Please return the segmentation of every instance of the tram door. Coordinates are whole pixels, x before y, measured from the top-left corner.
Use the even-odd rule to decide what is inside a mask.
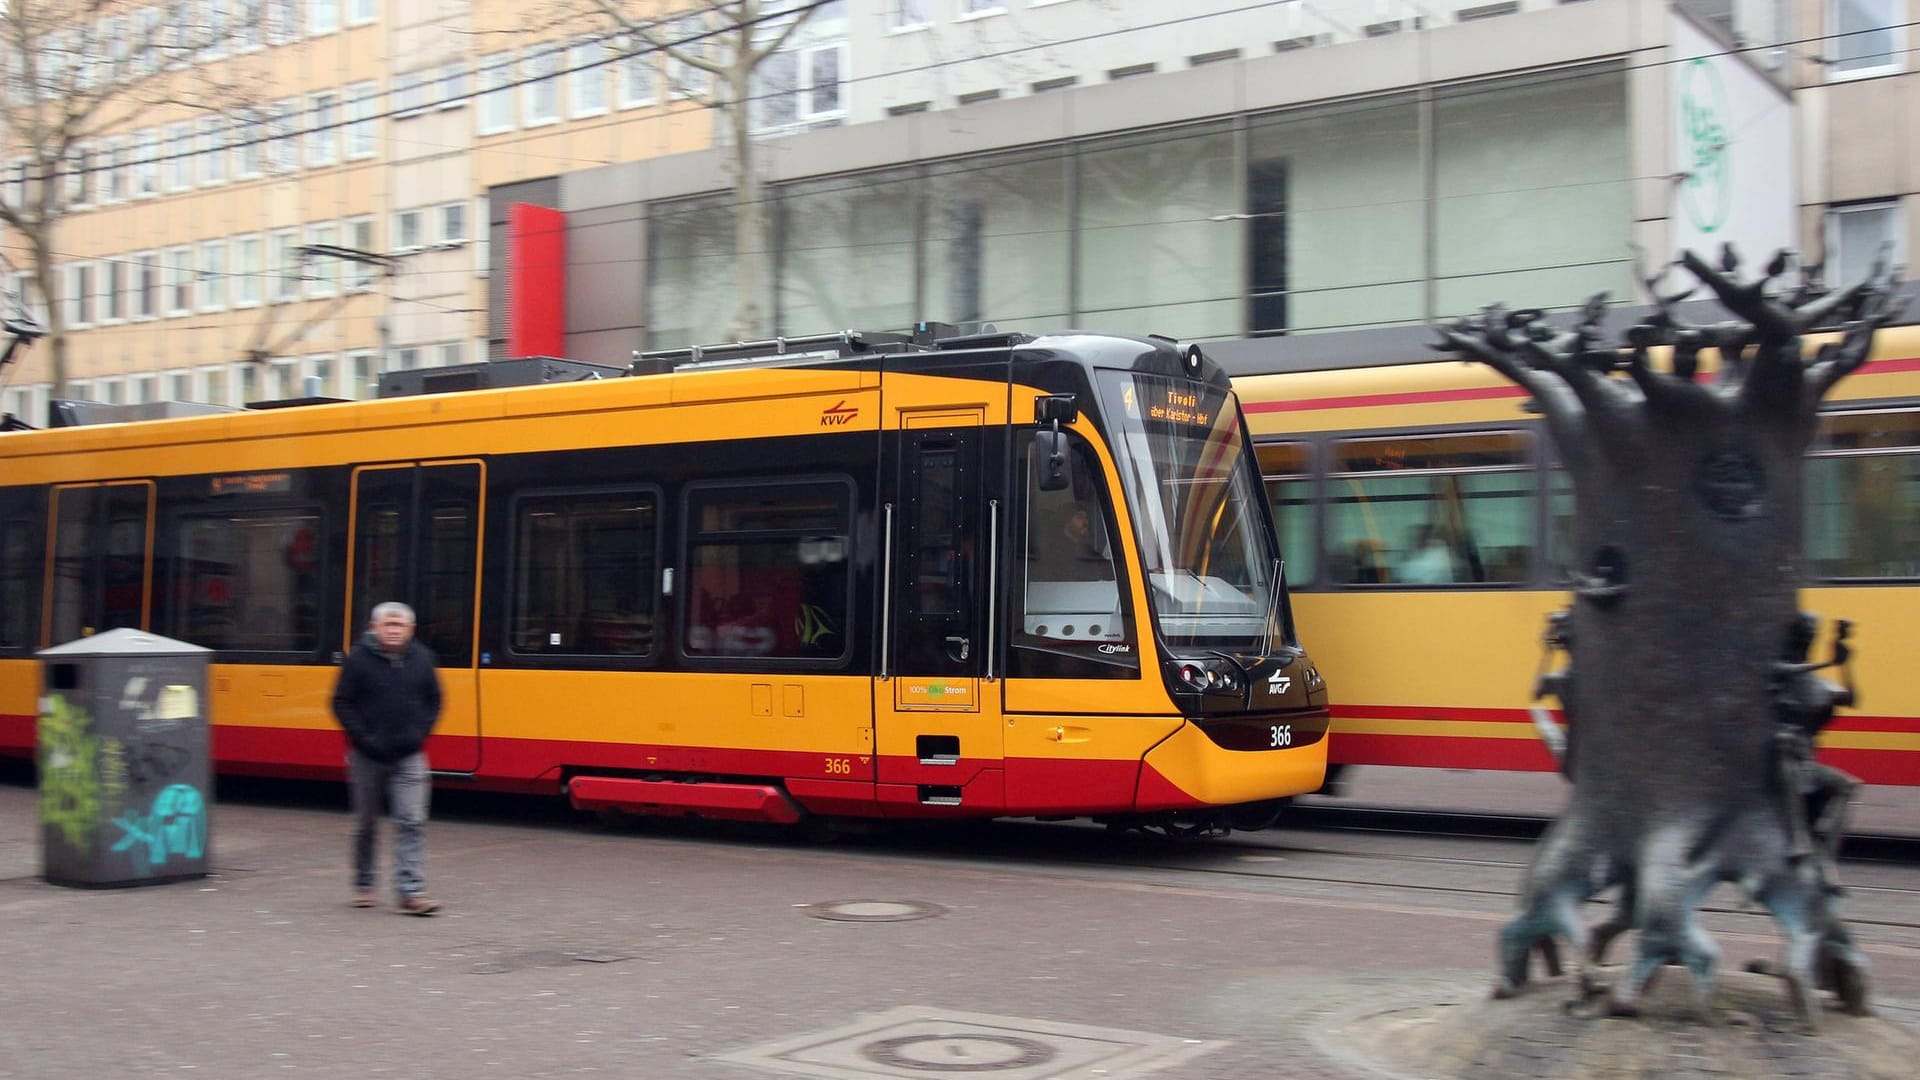
[[[988,513],[983,456],[983,409],[903,410],[883,501],[882,526],[885,531],[882,657],[875,700],[876,779],[882,803],[991,808],[1004,805],[999,695],[982,693],[988,654]]]
[[[150,612],[152,578],[151,553],[154,484],[149,480],[98,484],[61,485],[54,488],[51,500],[52,542],[47,554],[42,640],[46,645],[57,645],[116,628],[146,629]]]
[[[352,542],[345,649],[360,641],[374,605],[396,599],[416,611],[417,636],[437,657],[443,696],[443,713],[427,748],[431,768],[437,772],[472,772],[479,765],[479,711],[477,655],[477,614],[485,465],[475,460],[369,466],[354,470]]]

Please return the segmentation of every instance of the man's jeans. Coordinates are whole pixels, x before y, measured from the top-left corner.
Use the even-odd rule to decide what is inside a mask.
[[[355,825],[353,844],[356,888],[367,890],[374,888],[377,829],[383,802],[389,803],[394,825],[394,888],[401,901],[421,893],[424,888],[424,826],[427,820],[430,786],[427,761],[423,751],[391,763],[379,763],[350,748],[348,755],[350,796]]]

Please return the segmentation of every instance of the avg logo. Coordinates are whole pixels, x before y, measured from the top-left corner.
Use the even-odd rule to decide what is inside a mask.
[[[820,427],[846,426],[858,415],[859,410],[857,406],[853,407],[847,406],[843,398],[832,406],[823,410],[821,416]]]

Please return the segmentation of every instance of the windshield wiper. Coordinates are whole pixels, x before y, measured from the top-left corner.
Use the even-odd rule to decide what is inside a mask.
[[[1265,624],[1263,628],[1263,652],[1260,663],[1267,662],[1274,650],[1274,635],[1280,591],[1280,578],[1282,559],[1276,555],[1272,561],[1269,585],[1270,592]]]

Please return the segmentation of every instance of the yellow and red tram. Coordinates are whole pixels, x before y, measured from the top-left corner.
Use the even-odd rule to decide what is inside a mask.
[[[1293,372],[1236,370],[1234,381],[1256,441],[1300,622],[1332,689],[1330,759],[1335,766],[1365,764],[1504,770],[1548,770],[1556,767],[1530,722],[1529,699],[1542,658],[1541,636],[1548,613],[1565,605],[1571,495],[1536,416],[1522,408],[1527,394],[1486,367],[1452,360]],[[1920,325],[1883,329],[1868,363],[1832,394],[1807,462],[1804,606],[1827,619],[1852,619],[1859,706],[1838,715],[1821,740],[1821,757],[1873,784],[1920,785],[1920,683],[1909,666],[1920,653]]]
[[[440,781],[504,790],[565,791],[581,807],[793,821],[803,816],[1097,816],[1137,822],[1265,805],[1321,786],[1327,751],[1326,687],[1299,644],[1250,442],[1228,378],[1199,349],[1165,341],[1081,335],[948,337],[844,334],[646,356],[624,377],[0,434],[0,753],[31,754],[40,681],[35,649],[127,625],[213,648],[209,707],[216,769],[265,775],[338,776],[343,746],[326,703],[337,665],[377,601],[405,600],[439,660],[447,707],[428,752]]]

